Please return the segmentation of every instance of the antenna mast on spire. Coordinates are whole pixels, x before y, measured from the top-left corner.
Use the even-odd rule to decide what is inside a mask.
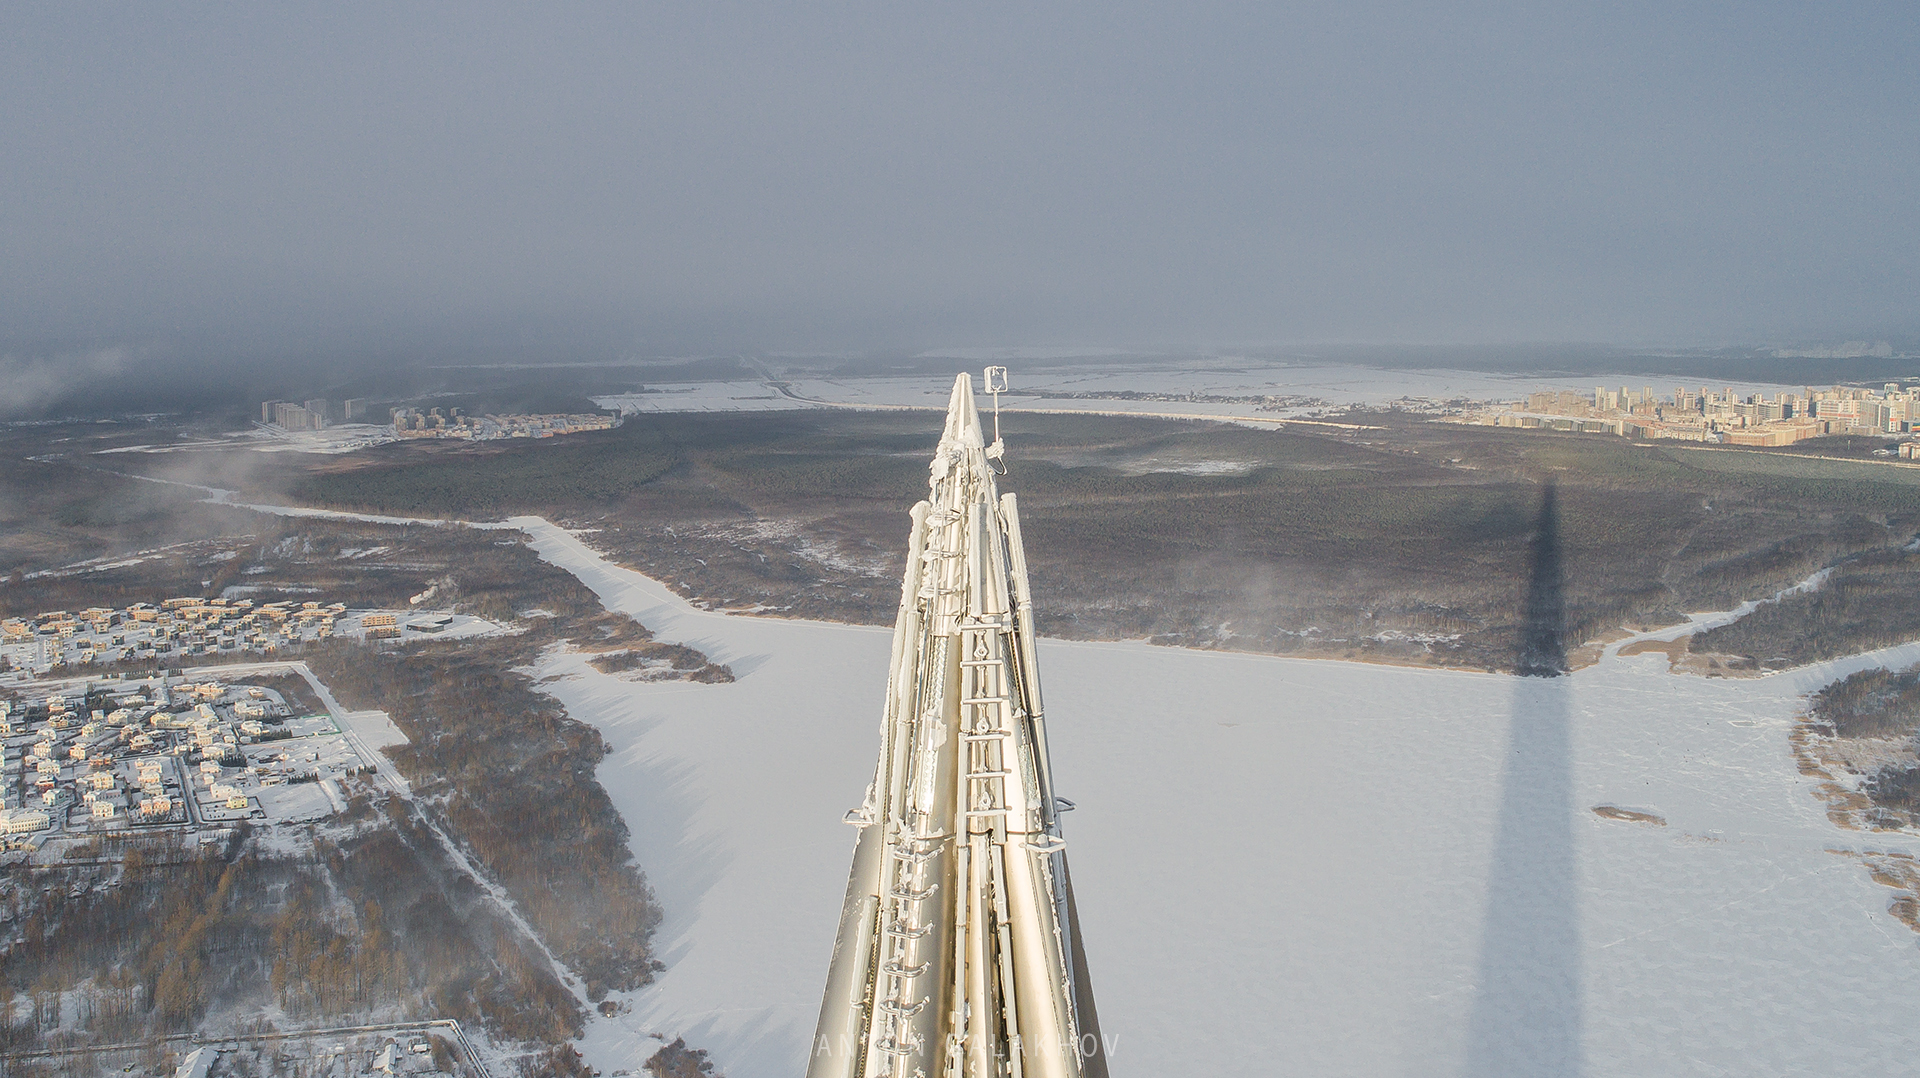
[[[983,378],[985,391],[992,396],[993,406],[995,437],[993,443],[986,448],[986,456],[991,460],[1001,460],[1004,455],[1004,446],[1000,430],[1000,394],[1009,390],[1008,369],[1003,366],[989,366],[984,369]],[[1005,474],[1004,466],[999,474]]]

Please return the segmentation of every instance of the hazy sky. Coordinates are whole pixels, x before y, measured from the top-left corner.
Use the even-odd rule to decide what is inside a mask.
[[[1257,4],[991,4],[353,5],[12,4],[0,18],[0,349],[16,357],[65,345],[208,341],[274,350],[488,337],[646,351],[914,348],[953,344],[1389,340],[1699,341],[1883,335],[1920,330],[1920,19],[1908,4]]]

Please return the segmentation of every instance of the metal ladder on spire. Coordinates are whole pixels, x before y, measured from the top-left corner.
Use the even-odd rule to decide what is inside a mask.
[[[1005,783],[1015,773],[1012,769],[1014,703],[1004,677],[1006,659],[1000,649],[998,620],[971,619],[963,628],[961,727],[967,756],[965,818],[997,821],[996,838],[1004,841],[1008,808]],[[993,745],[1001,747],[998,761],[990,750]]]
[[[915,907],[931,898],[938,889],[938,881],[920,881],[915,878],[934,852],[915,848],[924,840],[921,836],[904,833],[897,835],[891,850],[891,881],[887,892],[893,900],[893,913],[882,926],[882,937],[887,945],[879,971],[887,986],[884,993],[877,993],[876,1010],[884,1016],[881,1035],[874,1044],[875,1051],[893,1056],[911,1055],[922,1048],[918,1038],[909,1034],[907,1021],[929,1005],[932,995],[918,984],[931,968],[925,960],[911,965],[913,944],[932,930],[931,920],[916,916]]]

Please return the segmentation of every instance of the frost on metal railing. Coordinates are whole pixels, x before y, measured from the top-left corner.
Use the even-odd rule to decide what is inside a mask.
[[[997,493],[995,464],[1005,455],[995,415],[995,442],[986,444],[969,376],[956,379],[943,433],[931,463],[929,497],[914,507],[875,776],[861,807],[846,816],[860,831],[808,1072],[809,1078],[930,1078],[939,1077],[1104,1078],[1107,1070],[1080,938],[1058,814],[1072,805],[1053,794],[1038,676],[1032,603],[1015,497]],[[989,368],[985,387],[996,396],[1007,388],[1004,368]]]

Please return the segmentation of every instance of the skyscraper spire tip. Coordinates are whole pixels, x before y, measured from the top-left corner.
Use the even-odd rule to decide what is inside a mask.
[[[956,376],[941,442],[942,448],[966,449],[983,447],[985,442],[975,402],[972,380],[969,374],[962,373]]]

